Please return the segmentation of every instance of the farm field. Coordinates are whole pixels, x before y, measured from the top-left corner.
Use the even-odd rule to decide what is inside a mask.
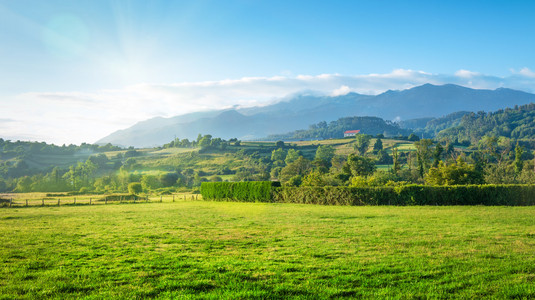
[[[189,201],[82,206],[0,208],[0,299],[25,298],[162,298],[191,297],[214,298],[289,298],[369,297],[382,298],[531,298],[535,297],[535,207],[393,207],[387,206],[345,207],[281,204]]]

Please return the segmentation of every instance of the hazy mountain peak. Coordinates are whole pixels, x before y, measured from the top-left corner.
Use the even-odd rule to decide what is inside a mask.
[[[343,117],[358,116],[375,116],[390,120],[403,120],[443,116],[458,111],[489,111],[535,102],[535,95],[510,89],[482,90],[468,88],[453,84],[437,85],[425,84],[410,89],[399,91],[390,90],[376,96],[364,95],[353,93],[332,97],[300,94],[290,99],[266,106],[191,113],[170,118],[154,118],[140,122],[130,128],[116,132],[98,141],[98,143],[109,143],[128,146],[151,146],[165,144],[175,137],[194,139],[200,133],[226,138],[234,137],[252,139],[262,138],[270,134],[284,133],[304,128],[322,121],[330,122]]]

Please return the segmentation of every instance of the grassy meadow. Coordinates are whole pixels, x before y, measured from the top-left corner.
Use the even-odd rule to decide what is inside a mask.
[[[188,201],[176,202],[70,206],[20,207],[0,209],[0,298],[154,298],[200,297],[205,298],[336,298],[340,297],[357,298],[535,298],[535,207],[372,207],[345,207],[280,204]]]

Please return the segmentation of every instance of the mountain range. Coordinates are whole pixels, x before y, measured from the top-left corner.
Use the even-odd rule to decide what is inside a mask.
[[[307,94],[297,95],[277,103],[261,107],[239,108],[190,113],[169,118],[158,117],[140,122],[129,128],[117,131],[95,142],[102,145],[108,143],[124,146],[147,147],[161,145],[177,138],[195,139],[198,134],[208,134],[226,139],[233,138],[244,140],[251,140],[263,138],[269,135],[285,133],[295,130],[306,128],[310,125],[323,121],[330,122],[343,117],[356,116],[374,116],[389,120],[401,121],[400,126],[407,128],[424,127],[431,119],[459,111],[490,111],[535,102],[535,94],[504,88],[499,88],[494,90],[474,89],[451,84],[441,85],[424,84],[410,89],[398,91],[390,90],[378,95],[365,95],[354,93],[338,96],[322,96]]]

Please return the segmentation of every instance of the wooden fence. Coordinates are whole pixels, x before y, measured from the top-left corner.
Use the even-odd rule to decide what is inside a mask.
[[[24,193],[13,197],[4,198],[0,199],[0,207],[8,207],[53,206],[93,205],[103,205],[129,203],[165,203],[182,201],[201,200],[202,196],[199,194],[183,194],[142,196],[124,195],[112,195],[76,196],[47,197],[37,198],[24,198]]]

